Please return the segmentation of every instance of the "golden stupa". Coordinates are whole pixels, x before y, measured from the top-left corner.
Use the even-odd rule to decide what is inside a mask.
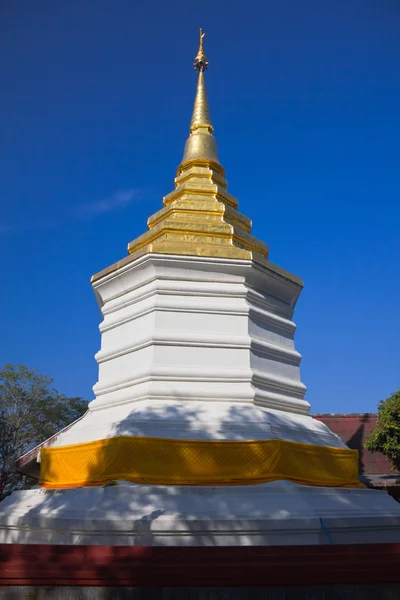
[[[198,52],[194,60],[194,67],[198,73],[198,80],[189,136],[186,142],[183,159],[177,170],[174,190],[163,198],[164,207],[147,220],[148,230],[128,244],[128,254],[135,258],[148,253],[186,255],[240,259],[253,259],[259,262],[263,262],[268,259],[268,246],[250,234],[252,224],[251,220],[239,212],[237,199],[227,191],[227,183],[224,170],[219,161],[214,129],[211,122],[205,82],[205,72],[208,67],[208,62],[203,46],[204,33],[200,28],[200,42]],[[93,281],[106,273],[103,271],[93,277]],[[120,268],[122,260],[112,267]]]

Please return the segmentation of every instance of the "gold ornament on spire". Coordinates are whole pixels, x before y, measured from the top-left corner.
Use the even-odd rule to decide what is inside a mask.
[[[200,33],[199,48],[196,56],[193,63],[195,70],[203,72],[208,68],[208,62],[203,46],[203,41],[205,34],[201,27],[199,31]]]

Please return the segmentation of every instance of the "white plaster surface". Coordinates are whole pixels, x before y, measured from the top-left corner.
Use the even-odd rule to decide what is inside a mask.
[[[383,543],[400,542],[400,505],[384,492],[365,489],[345,489],[306,487],[287,482],[276,482],[252,486],[210,487],[149,486],[129,484],[122,482],[118,486],[54,491],[35,490],[15,492],[0,503],[0,543],[33,543],[109,545],[202,546],[270,545]]]

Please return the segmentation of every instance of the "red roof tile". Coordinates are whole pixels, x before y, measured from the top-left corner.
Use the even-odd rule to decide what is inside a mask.
[[[321,421],[328,426],[330,430],[339,436],[348,447],[359,450],[359,459],[360,475],[375,475],[392,474],[396,473],[391,468],[391,463],[386,457],[379,453],[372,453],[364,448],[366,438],[371,431],[376,427],[377,415],[368,413],[354,415],[336,414],[313,415],[315,419]]]

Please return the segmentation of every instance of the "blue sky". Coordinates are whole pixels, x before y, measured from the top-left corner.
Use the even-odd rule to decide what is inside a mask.
[[[188,130],[196,77],[191,65],[195,53],[199,26],[206,30],[206,48],[210,62],[207,80],[212,116],[222,164],[226,169],[230,190],[239,200],[240,210],[253,219],[253,234],[270,244],[270,260],[305,279],[305,287],[295,313],[297,349],[303,354],[302,377],[313,412],[374,412],[377,402],[400,386],[399,350],[400,244],[399,228],[400,206],[399,148],[400,132],[400,5],[398,0],[246,0],[202,0],[201,7],[180,0],[139,2],[128,0],[54,2],[50,0],[4,2],[0,10],[0,69],[2,81],[0,100],[0,199],[0,247],[2,266],[0,362],[24,363],[52,376],[59,391],[91,400],[98,369],[93,357],[99,346],[100,315],[89,281],[91,275],[126,255],[126,244],[145,230],[147,217],[161,207],[162,196],[171,191]]]

